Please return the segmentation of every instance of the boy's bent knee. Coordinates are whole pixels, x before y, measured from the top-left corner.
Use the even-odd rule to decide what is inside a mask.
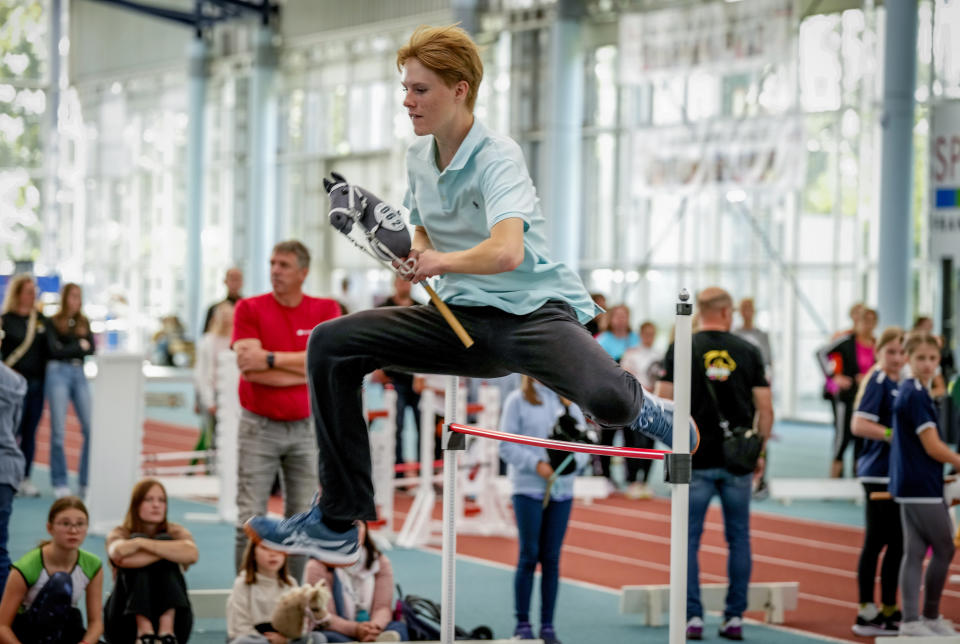
[[[632,424],[639,415],[642,404],[642,398],[628,396],[614,390],[598,390],[592,393],[584,405],[586,411],[602,424],[612,426],[627,426]]]

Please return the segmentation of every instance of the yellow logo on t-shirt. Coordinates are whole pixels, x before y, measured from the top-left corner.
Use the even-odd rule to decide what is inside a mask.
[[[737,367],[736,363],[729,354],[727,350],[712,350],[704,354],[704,365],[707,377],[711,380],[721,382],[726,381]]]

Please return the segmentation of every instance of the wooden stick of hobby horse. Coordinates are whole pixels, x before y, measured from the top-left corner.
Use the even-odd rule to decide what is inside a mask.
[[[448,324],[461,341],[466,348],[470,348],[475,343],[459,321],[428,283],[424,281],[421,283],[429,295],[432,302],[441,313]]]

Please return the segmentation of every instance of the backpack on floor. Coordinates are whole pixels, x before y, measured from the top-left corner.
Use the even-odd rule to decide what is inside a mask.
[[[440,604],[426,598],[414,595],[404,595],[398,584],[397,588],[398,596],[394,619],[403,622],[407,625],[410,641],[436,641],[441,639],[440,627],[441,615]],[[493,634],[490,628],[486,626],[479,626],[470,631],[455,626],[455,638],[466,640],[493,640]]]

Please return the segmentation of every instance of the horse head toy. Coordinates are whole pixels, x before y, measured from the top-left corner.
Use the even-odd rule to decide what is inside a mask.
[[[361,249],[381,261],[398,263],[395,267],[404,277],[413,269],[413,260],[405,260],[411,249],[410,235],[400,213],[394,208],[365,189],[348,183],[344,177],[337,173],[331,173],[332,179],[322,179],[330,200],[329,218],[331,225],[346,236]]]
[[[332,226],[343,234],[359,249],[409,280],[416,268],[416,259],[408,256],[411,250],[411,238],[400,212],[365,189],[351,184],[340,174],[331,172],[331,179],[324,178],[323,182],[330,200],[329,220]],[[421,282],[432,301],[464,345],[469,348],[474,341],[446,305],[427,282]]]

